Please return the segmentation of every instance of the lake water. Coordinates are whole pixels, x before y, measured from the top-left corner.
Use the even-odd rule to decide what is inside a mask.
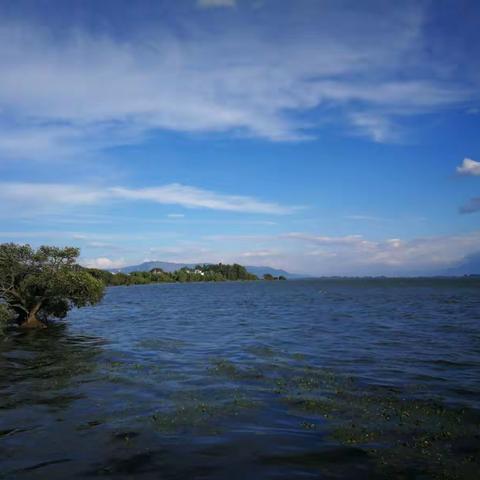
[[[100,306],[72,311],[66,325],[39,332],[13,332],[0,341],[0,478],[98,478],[304,479],[478,478],[480,462],[480,280],[318,280],[274,282],[186,284],[166,284],[110,288]]]

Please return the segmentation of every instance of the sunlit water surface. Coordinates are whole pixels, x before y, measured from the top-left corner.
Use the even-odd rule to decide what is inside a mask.
[[[479,478],[480,360],[480,280],[310,280],[306,281],[191,284],[168,284],[110,288],[100,305],[71,312],[66,327],[58,326],[38,333],[11,332],[0,340],[0,478],[87,478],[91,477],[142,478],[284,479],[303,478],[345,479],[350,478]]]

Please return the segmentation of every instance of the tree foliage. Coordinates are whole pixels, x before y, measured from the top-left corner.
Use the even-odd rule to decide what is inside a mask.
[[[81,307],[94,304],[101,300],[104,290],[104,283],[76,263],[79,253],[79,249],[71,247],[62,248],[47,246],[43,246],[35,250],[29,245],[17,245],[12,243],[0,244],[0,297],[14,313],[18,323],[27,326],[35,327],[44,326],[48,317],[64,318],[72,307]]]
[[[9,309],[10,308],[6,305],[8,304],[0,303],[0,334],[1,336],[4,332],[5,327],[11,322],[14,317],[13,311]]]
[[[267,281],[286,280],[286,277],[281,275],[277,277],[272,275],[273,274],[267,273],[263,275],[263,279]]]
[[[138,271],[129,274],[121,273],[113,273],[96,269],[87,269],[92,276],[101,280],[107,285],[115,286],[126,285],[138,285],[154,283],[195,282],[245,281],[258,280],[257,276],[250,273],[242,266],[237,264],[229,265],[220,263],[216,265],[212,264],[197,265],[192,269],[185,267],[173,272],[166,272],[158,268],[145,272]]]

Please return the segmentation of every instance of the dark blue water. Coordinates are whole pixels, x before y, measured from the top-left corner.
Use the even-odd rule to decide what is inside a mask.
[[[102,304],[70,313],[67,327],[57,326],[41,332],[12,332],[0,342],[0,478],[87,478],[91,477],[144,478],[477,478],[480,454],[480,281],[470,280],[313,280],[307,281],[189,284],[169,284],[110,288]]]

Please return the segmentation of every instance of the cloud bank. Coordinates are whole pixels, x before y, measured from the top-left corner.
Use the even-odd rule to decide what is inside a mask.
[[[257,242],[258,248],[239,255],[234,259],[245,262],[246,257],[250,264],[268,265],[296,272],[308,273],[314,275],[435,275],[446,271],[460,262],[465,256],[478,252],[480,247],[480,231],[469,234],[423,237],[409,239],[391,238],[376,240],[366,238],[360,235],[334,236],[315,235],[303,232],[291,232]]]
[[[305,232],[291,232],[283,234],[255,238],[245,237],[243,243],[239,237],[222,236],[218,238],[208,237],[208,242],[197,239],[186,241],[177,240],[175,245],[166,245],[162,247],[153,247],[143,253],[143,258],[138,256],[140,251],[135,250],[135,257],[126,260],[122,258],[118,261],[111,257],[111,251],[105,250],[105,257],[98,257],[98,263],[134,264],[146,260],[174,261],[183,263],[210,262],[238,263],[248,265],[267,265],[293,272],[319,276],[340,275],[386,275],[390,276],[415,275],[434,275],[445,274],[452,268],[460,264],[465,257],[479,252],[480,232],[458,235],[423,237],[409,239],[391,238],[375,240],[357,235],[335,236],[317,235]],[[108,256],[108,262],[102,259]]]

